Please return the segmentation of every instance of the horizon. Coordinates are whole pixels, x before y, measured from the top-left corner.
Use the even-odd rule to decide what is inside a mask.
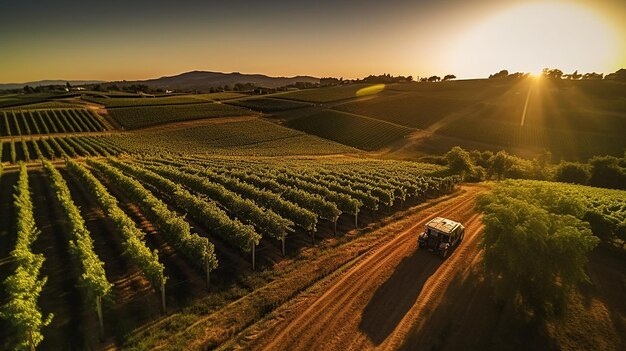
[[[618,38],[626,36],[626,3],[615,0],[603,0],[590,4],[574,0],[550,2],[512,0],[508,1],[480,0],[470,2],[422,3],[399,0],[388,3],[346,1],[338,4],[326,0],[317,4],[276,1],[249,5],[239,1],[207,7],[203,2],[187,1],[182,7],[163,2],[144,4],[86,4],[69,0],[52,4],[29,1],[0,3],[0,41],[6,42],[4,64],[0,66],[0,81],[5,84],[50,80],[74,80],[129,81],[150,79],[193,71],[236,72],[284,77],[299,76],[359,78],[372,74],[424,76],[454,74],[460,79],[482,78],[500,70],[536,73],[543,68],[558,68],[566,72],[599,72],[607,74],[626,66],[626,44]]]

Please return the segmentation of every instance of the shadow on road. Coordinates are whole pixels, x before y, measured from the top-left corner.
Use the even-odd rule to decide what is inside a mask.
[[[423,249],[414,251],[414,253],[402,260],[388,280],[382,285],[377,290],[364,311],[362,319],[358,328],[365,333],[375,345],[380,345],[391,333],[414,304],[427,281],[444,261],[434,253]]]

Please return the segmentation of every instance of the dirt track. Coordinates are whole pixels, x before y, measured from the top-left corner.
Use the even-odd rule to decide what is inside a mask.
[[[477,244],[478,234],[482,227],[479,214],[474,211],[475,198],[484,188],[477,186],[467,186],[463,194],[416,214],[416,225],[397,235],[388,242],[371,252],[349,269],[317,291],[299,297],[281,307],[267,319],[251,327],[244,333],[245,347],[262,350],[335,350],[396,349],[400,347],[408,333],[419,327],[436,306],[454,274],[468,266],[478,255]],[[442,216],[463,222],[466,226],[465,240],[445,262],[427,250],[417,250],[417,233],[422,230],[426,222],[436,216]]]

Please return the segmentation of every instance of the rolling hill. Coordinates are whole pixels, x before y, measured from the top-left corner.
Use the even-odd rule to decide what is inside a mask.
[[[154,79],[134,81],[111,82],[120,85],[143,84],[154,88],[158,88],[180,90],[203,90],[215,87],[227,85],[232,86],[238,83],[252,83],[258,86],[269,88],[275,88],[299,82],[315,83],[319,83],[319,78],[308,76],[282,77],[272,77],[261,74],[244,74],[237,72],[228,73],[204,71],[192,71],[173,76],[166,76]]]

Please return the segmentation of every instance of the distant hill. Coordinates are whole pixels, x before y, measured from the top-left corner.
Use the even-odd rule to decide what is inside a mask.
[[[65,85],[67,81],[73,86],[77,86],[89,84],[104,83],[104,81],[90,80],[43,80],[39,81],[35,81],[22,83],[10,83],[0,84],[0,90],[20,89],[27,85],[32,87],[52,85]]]
[[[177,90],[204,90],[213,87],[228,85],[231,87],[238,83],[252,83],[258,86],[268,88],[275,88],[299,82],[315,83],[319,83],[319,78],[308,76],[282,77],[272,77],[260,74],[244,74],[237,72],[230,73],[199,71],[192,71],[173,76],[166,76],[154,79],[135,81],[111,82],[113,84],[124,85],[139,84],[143,84],[153,88],[159,88]]]

